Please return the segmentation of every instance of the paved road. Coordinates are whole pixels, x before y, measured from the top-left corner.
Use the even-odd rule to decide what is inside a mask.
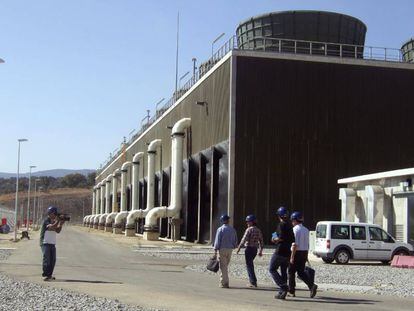
[[[391,297],[350,294],[331,291],[320,292],[316,299],[310,299],[307,291],[299,291],[297,298],[290,298],[285,301],[274,300],[274,288],[247,289],[243,281],[231,280],[231,289],[219,289],[217,277],[193,272],[185,270],[185,265],[193,263],[186,261],[177,261],[146,256],[133,252],[130,245],[117,243],[115,239],[104,237],[100,234],[87,233],[82,228],[65,227],[58,239],[58,259],[55,273],[57,278],[56,282],[46,283],[42,282],[40,277],[41,269],[40,262],[41,254],[37,239],[17,243],[18,248],[6,262],[0,263],[0,271],[21,279],[36,282],[41,282],[47,286],[52,286],[119,300],[128,304],[172,310],[273,310],[277,309],[300,310],[377,310],[412,310],[414,299],[404,299]]]

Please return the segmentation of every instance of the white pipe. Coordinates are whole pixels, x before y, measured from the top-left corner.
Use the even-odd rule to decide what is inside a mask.
[[[139,172],[140,162],[144,155],[144,153],[142,152],[138,152],[138,153],[134,155],[132,162],[133,167],[132,168],[132,210],[136,210],[139,209],[139,202],[140,204],[139,197]]]
[[[162,141],[160,139],[156,139],[151,142],[148,147],[148,165],[147,188],[147,200],[146,209],[143,210],[138,208],[130,212],[128,215],[126,223],[126,229],[132,230],[130,229],[135,229],[135,222],[141,218],[145,218],[149,211],[154,208],[155,179],[155,161],[156,151],[159,146],[161,146]],[[126,234],[127,236],[128,230],[127,230]]]
[[[91,227],[98,229],[100,213],[100,208],[102,197],[102,191],[101,186],[102,182],[101,182],[96,185],[97,191],[97,192],[96,211],[94,217],[92,218]]]
[[[171,180],[170,184],[171,186],[171,201],[169,207],[157,207],[152,209],[147,215],[145,221],[145,227],[146,231],[154,231],[157,227],[157,218],[175,217],[179,216],[180,211],[182,207],[182,180],[183,176],[182,172],[183,168],[182,161],[183,152],[184,130],[191,125],[191,118],[183,118],[175,124],[172,130],[172,141]]]
[[[100,191],[100,200],[101,198],[100,205],[100,210],[99,208],[100,214],[102,214],[104,213],[104,206],[105,198],[104,200],[105,190],[105,180],[101,182]]]
[[[128,215],[126,198],[126,181],[128,169],[132,164],[130,161],[124,162],[121,168],[121,212],[116,215],[113,227],[113,232],[117,234],[121,233],[122,231],[122,225]]]
[[[116,169],[112,175],[113,179],[112,180],[112,212],[107,216],[105,224],[105,231],[110,231],[108,229],[112,227],[112,224],[118,211],[117,195],[118,179],[117,177],[119,176],[121,172],[120,169]]]
[[[111,181],[113,177],[111,173],[104,181],[105,187],[105,209],[104,213],[100,216],[99,221],[99,229],[104,229],[106,221],[106,219],[110,212],[109,210],[110,204],[110,193]]]
[[[96,189],[97,188],[93,187],[93,193],[92,204],[91,215],[94,214],[95,210],[96,200]]]

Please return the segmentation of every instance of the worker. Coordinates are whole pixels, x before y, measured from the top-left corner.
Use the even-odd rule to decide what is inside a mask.
[[[228,266],[231,260],[232,252],[237,246],[237,234],[235,229],[231,226],[229,224],[230,217],[226,214],[225,214],[220,217],[220,221],[222,224],[222,226],[218,228],[216,233],[214,245],[214,256],[217,257],[217,252],[219,256],[218,258],[220,269],[220,288],[229,288]]]
[[[290,259],[289,274],[289,293],[294,296],[295,294],[295,285],[296,287],[295,276],[296,272],[301,279],[308,287],[310,291],[310,296],[312,299],[316,295],[318,286],[314,282],[305,271],[305,265],[308,260],[309,242],[309,231],[303,224],[303,218],[301,213],[296,211],[292,213],[291,218],[295,240],[292,246],[292,251]]]
[[[246,220],[247,228],[240,242],[236,252],[238,254],[242,246],[245,246],[245,258],[246,266],[248,274],[249,282],[248,287],[253,288],[257,288],[257,279],[255,273],[254,264],[254,260],[258,253],[261,258],[263,251],[263,236],[261,231],[256,225],[256,219],[255,215],[247,215]]]
[[[40,245],[42,250],[43,258],[42,264],[43,268],[42,276],[44,277],[43,281],[49,281],[54,280],[53,273],[56,261],[56,234],[61,232],[64,223],[64,219],[58,218],[58,211],[56,207],[50,206],[47,211],[47,217],[43,222],[41,229],[40,236]]]
[[[271,275],[273,280],[279,287],[279,292],[275,296],[276,299],[285,299],[288,292],[287,277],[287,270],[289,265],[289,261],[291,254],[291,246],[294,241],[294,235],[291,223],[287,220],[289,215],[288,211],[285,207],[281,206],[277,211],[277,215],[279,219],[279,223],[277,229],[274,233],[272,237],[272,242],[276,244],[276,248],[274,253],[272,256],[269,267],[269,271]],[[280,275],[278,270],[280,267]]]

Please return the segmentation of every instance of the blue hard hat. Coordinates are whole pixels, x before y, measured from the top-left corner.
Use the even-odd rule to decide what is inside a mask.
[[[285,207],[281,206],[282,207],[279,207],[277,211],[277,215],[283,218],[284,217],[288,217],[288,213],[289,214],[287,209]]]
[[[226,214],[224,214],[220,217],[220,221],[223,222],[227,221],[231,218]]]
[[[246,218],[246,222],[252,222],[256,221],[256,216],[251,214],[250,216],[249,214]]]
[[[57,207],[51,206],[49,207],[48,208],[47,213],[48,215],[53,213],[56,214],[58,213],[58,211]]]
[[[302,213],[298,211],[294,211],[296,212],[293,212],[290,218],[292,220],[302,221],[303,217],[302,218]]]

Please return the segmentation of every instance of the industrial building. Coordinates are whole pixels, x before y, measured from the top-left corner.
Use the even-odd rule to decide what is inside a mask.
[[[414,194],[412,181],[414,177],[414,168],[408,168],[359,176],[351,177],[338,180],[338,184],[345,184],[347,188],[341,188],[339,192],[339,197],[341,201],[341,220],[352,222],[366,222],[376,224],[380,226],[388,232],[393,234],[397,240],[414,245]]]
[[[228,213],[240,235],[244,230],[245,215],[255,214],[265,236],[270,237],[277,223],[275,212],[280,205],[304,212],[306,224],[312,229],[318,220],[341,219],[341,212],[337,182],[338,178],[413,166],[414,148],[410,143],[412,118],[414,107],[410,101],[414,79],[414,65],[404,60],[401,49],[386,49],[363,46],[367,27],[358,19],[338,13],[309,11],[292,11],[271,13],[251,18],[240,24],[235,35],[209,60],[201,64],[189,82],[182,87],[164,107],[160,108],[149,122],[116,152],[104,166],[98,170],[91,214],[84,219],[85,225],[112,232],[129,235],[142,234],[148,239],[162,237],[200,243],[211,243],[218,225],[219,214]]]

